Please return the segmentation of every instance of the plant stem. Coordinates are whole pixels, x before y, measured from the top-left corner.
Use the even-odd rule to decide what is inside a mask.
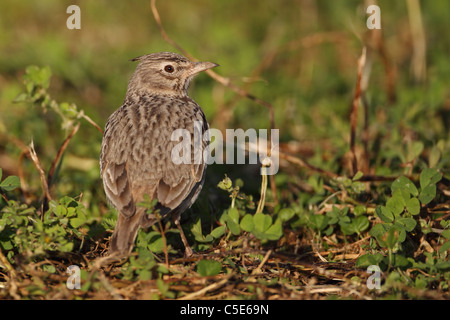
[[[265,201],[266,192],[267,188],[267,175],[266,175],[264,170],[262,170],[262,176],[261,191],[261,195],[256,212],[257,213],[262,213],[264,207]],[[263,169],[264,169],[268,167],[263,165]]]
[[[392,249],[389,248],[388,251],[389,262],[388,266],[388,270],[390,270],[392,265]]]

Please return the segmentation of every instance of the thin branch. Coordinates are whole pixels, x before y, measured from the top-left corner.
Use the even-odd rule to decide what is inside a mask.
[[[285,160],[289,162],[302,168],[305,168],[319,173],[330,178],[336,178],[340,176],[333,172],[325,170],[310,164],[306,161],[300,158],[293,156],[279,150],[278,154],[280,158]],[[363,182],[392,181],[396,180],[399,176],[384,176],[365,174],[357,180]],[[413,181],[418,181],[418,176],[407,175],[406,177]]]
[[[229,78],[226,78],[219,75],[212,70],[208,70],[205,72],[215,80],[225,86],[228,87],[241,96],[249,99],[265,107],[269,110],[270,121],[270,125],[271,129],[275,129],[274,110],[273,106],[269,103],[247,92],[231,82]]]
[[[81,116],[92,125],[101,133],[103,134],[103,129],[88,116],[83,113],[82,112]]]
[[[18,175],[20,180],[22,193],[25,201],[28,205],[31,204],[31,198],[29,190],[29,187],[25,179],[25,177],[23,167],[23,160],[29,153],[28,148],[27,150],[26,145],[24,149],[23,147],[18,160]]]
[[[272,253],[272,249],[269,249],[261,262],[256,269],[253,270],[251,274],[253,275],[257,275],[257,274],[261,273],[261,270],[264,264],[267,262],[269,258]]]
[[[191,55],[183,48],[170,38],[165,31],[161,21],[159,13],[156,7],[156,0],[151,0],[150,3],[151,8],[153,15],[158,27],[159,27],[161,35],[166,42],[167,42],[178,50],[184,55],[188,58],[192,60],[197,60]]]
[[[291,163],[292,163],[300,167],[309,169],[311,170],[327,176],[331,178],[337,178],[339,175],[333,172],[325,170],[310,164],[306,161],[294,156],[292,156],[283,152],[279,151],[279,157],[286,160]]]
[[[11,278],[15,278],[16,276],[15,270],[14,269],[11,265],[8,260],[3,254],[1,248],[0,249],[0,264],[6,269],[9,274]]]
[[[156,215],[159,227],[161,236],[163,241],[164,248],[164,252],[166,268],[169,269],[170,265],[169,266],[168,250],[167,241],[165,233],[165,229],[162,224],[161,219],[161,215],[158,213],[160,212],[155,212],[155,216]],[[157,211],[159,211],[158,209]]]
[[[97,276],[98,279],[103,286],[111,295],[115,300],[122,300],[124,299],[120,293],[118,291],[110,282],[108,279],[100,269],[99,272]]]
[[[352,156],[352,164],[353,176],[358,171],[357,158],[356,159],[355,147],[356,127],[358,111],[359,102],[361,94],[361,82],[363,71],[365,65],[366,59],[366,47],[364,47],[361,55],[358,61],[358,67],[357,80],[355,94],[352,104],[352,109],[350,117],[351,132],[350,133],[350,149]]]
[[[261,191],[260,200],[257,207],[256,214],[258,213],[262,213],[262,212],[264,208],[266,195],[267,185],[267,176],[265,170],[270,166],[263,162],[262,166],[264,170],[263,171],[261,174],[262,178],[261,187]]]
[[[220,288],[225,285],[234,274],[232,273],[231,273],[227,275],[223,279],[208,286],[198,291],[191,293],[180,298],[177,300],[189,300],[200,297],[208,292],[219,289]]]
[[[425,81],[426,77],[426,42],[425,33],[422,16],[420,4],[419,0],[407,0],[407,6],[410,26],[411,32],[411,36],[413,44],[413,48],[411,64],[411,68],[413,73],[414,79],[417,82],[421,82]]]
[[[370,171],[369,145],[369,103],[365,95],[362,95],[362,102],[364,113],[364,122],[361,136],[361,140],[363,144],[363,148],[364,152],[363,159],[362,172],[367,175]]]
[[[9,262],[7,258],[4,255],[0,247],[0,266],[3,266],[6,270],[8,274],[6,277],[9,288],[9,294],[16,300],[20,300],[20,296],[17,293],[17,284],[15,280],[17,276],[17,275],[13,267]]]
[[[44,202],[46,201],[50,201],[51,197],[49,191],[47,180],[45,176],[45,173],[39,161],[38,157],[34,148],[34,145],[33,140],[28,148],[30,157],[38,171],[40,175],[44,197]]]
[[[59,163],[60,159],[66,148],[72,138],[77,132],[80,126],[80,122],[78,122],[69,135],[64,141],[59,149],[57,154],[53,161],[47,176],[47,183],[50,189],[52,182],[53,177],[57,164]]]

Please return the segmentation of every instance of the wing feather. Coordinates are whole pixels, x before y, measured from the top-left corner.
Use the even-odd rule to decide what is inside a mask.
[[[170,100],[160,100],[164,98],[153,98],[146,101],[141,101],[137,104],[126,103],[112,114],[107,123],[103,139],[100,163],[102,177],[106,195],[115,208],[127,217],[134,215],[137,203],[143,200],[145,193],[152,198],[156,197],[161,205],[171,210],[188,208],[197,197],[203,183],[206,164],[202,160],[200,164],[175,164],[171,158],[171,151],[179,141],[170,141],[172,132],[180,127],[194,133],[194,121],[199,121],[204,124],[201,128],[202,134],[208,127],[203,113],[198,105],[192,100],[177,104]],[[209,141],[202,141],[203,148],[208,147]],[[184,117],[172,117],[173,112]]]

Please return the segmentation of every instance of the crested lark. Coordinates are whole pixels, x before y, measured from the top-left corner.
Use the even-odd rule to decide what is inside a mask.
[[[166,52],[145,55],[132,60],[140,62],[129,82],[123,105],[110,116],[105,127],[100,156],[100,170],[107,198],[118,211],[118,219],[110,242],[110,252],[125,255],[131,253],[139,227],[146,228],[158,221],[155,215],[146,213],[146,208],[137,206],[147,193],[151,199],[157,199],[156,206],[162,217],[170,214],[180,232],[181,238],[185,247],[185,256],[191,256],[192,252],[180,225],[180,215],[194,203],[198,196],[204,182],[206,165],[204,161],[176,164],[172,158],[172,150],[180,141],[171,141],[172,133],[178,129],[185,129],[194,138],[194,122],[201,123],[201,136],[209,128],[206,119],[200,106],[186,94],[190,82],[199,72],[218,66],[210,62],[193,62],[178,54]],[[208,141],[202,141],[202,148],[207,147]]]

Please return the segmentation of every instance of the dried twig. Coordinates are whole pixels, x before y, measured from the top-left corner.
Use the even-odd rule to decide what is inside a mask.
[[[46,201],[50,201],[51,197],[49,191],[48,185],[44,170],[43,170],[35,150],[33,140],[30,145],[29,147],[28,145],[29,155],[30,157],[38,171],[40,175],[42,186],[43,191],[44,195],[44,199],[46,199]]]
[[[103,272],[99,271],[98,275],[97,276],[98,279],[103,286],[111,295],[115,300],[121,300],[125,299],[123,297],[114,286],[110,283],[108,279],[104,274]]]
[[[420,3],[418,0],[407,0],[406,3],[407,3],[408,13],[411,31],[411,36],[413,44],[413,48],[411,66],[415,81],[419,82],[423,82],[426,78],[426,44],[425,33],[422,18]]]
[[[165,233],[165,229],[162,224],[161,219],[159,212],[156,212],[155,214],[157,218],[161,236],[163,241],[164,247],[164,252],[166,268],[169,269],[169,268],[168,249],[166,236]]]
[[[286,153],[279,151],[279,157],[288,161],[300,167],[306,168],[317,172],[327,176],[331,178],[335,178],[339,176],[339,175],[333,172],[322,169],[317,167],[310,164],[306,161],[294,156],[292,156]]]
[[[356,159],[355,146],[356,128],[357,118],[358,112],[359,100],[361,96],[361,82],[363,71],[365,65],[366,59],[366,47],[364,47],[361,55],[358,61],[358,67],[357,80],[355,94],[352,104],[352,109],[350,118],[351,124],[350,122],[351,127],[350,138],[350,149],[352,157],[352,164],[353,176],[358,171],[357,158]]]
[[[80,116],[83,118],[98,130],[99,132],[103,134],[103,129],[88,116],[84,114],[83,110],[80,111]]]
[[[261,262],[256,269],[253,270],[251,274],[254,275],[261,273],[261,269],[266,262],[267,262],[269,258],[272,253],[272,249],[269,249]]]
[[[47,176],[47,183],[49,188],[51,187],[53,176],[57,165],[68,144],[72,138],[77,132],[80,126],[80,123],[77,123],[77,124],[73,129],[69,135],[64,141],[59,149],[57,154],[53,161]]]
[[[395,84],[396,72],[393,64],[389,56],[388,50],[386,48],[382,29],[373,29],[366,32],[365,44],[368,48],[368,60],[367,64],[370,65],[371,63],[370,59],[371,51],[377,52],[380,58],[384,68],[385,72],[385,85],[387,97],[389,103],[394,103],[396,99]],[[377,0],[366,0],[366,7],[373,4],[377,5]],[[364,106],[366,101],[363,100]]]
[[[16,275],[14,268],[11,265],[7,259],[3,254],[1,248],[0,249],[0,263],[7,271],[10,275],[11,277],[15,277]]]
[[[23,167],[23,160],[29,153],[29,152],[25,145],[25,147],[20,154],[18,161],[18,175],[20,180],[22,193],[24,197],[25,203],[30,204],[31,202],[31,196],[29,192],[29,188],[27,182],[26,183]]]
[[[217,289],[220,288],[225,285],[234,274],[232,273],[231,273],[227,275],[223,279],[208,286],[200,290],[179,298],[179,300],[189,300],[200,297],[206,293]]]
[[[261,189],[260,196],[260,200],[257,207],[256,213],[262,213],[262,212],[264,208],[266,195],[267,185],[267,176],[266,172],[262,172],[261,177],[262,175]],[[262,164],[263,169],[266,169],[267,167],[265,163]]]

